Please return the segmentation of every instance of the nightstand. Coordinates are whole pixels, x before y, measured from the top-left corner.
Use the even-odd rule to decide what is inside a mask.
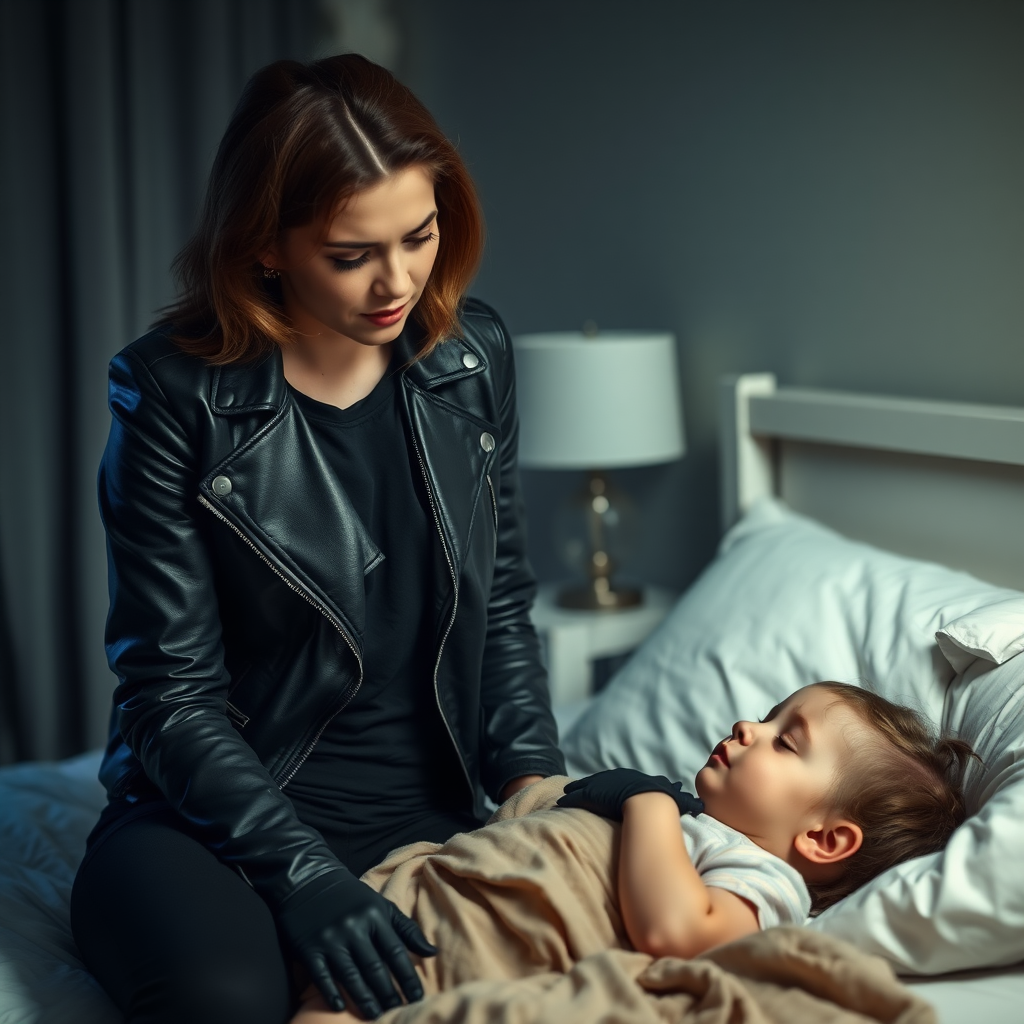
[[[679,593],[656,587],[644,587],[644,603],[638,607],[614,612],[564,609],[555,605],[555,597],[562,584],[545,584],[540,586],[531,614],[532,621],[546,648],[552,705],[563,705],[586,699],[592,692],[593,664],[595,660],[627,653],[639,645],[664,619],[678,599]]]

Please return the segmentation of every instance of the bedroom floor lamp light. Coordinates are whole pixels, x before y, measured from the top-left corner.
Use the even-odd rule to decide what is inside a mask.
[[[674,461],[686,453],[675,339],[671,333],[598,331],[523,334],[514,339],[520,424],[519,462],[526,469],[588,470],[585,498],[589,585],[562,590],[556,602],[565,608],[617,610],[642,604],[642,592],[634,588],[616,588],[612,583],[613,561],[608,542],[609,529],[620,517],[606,471]]]

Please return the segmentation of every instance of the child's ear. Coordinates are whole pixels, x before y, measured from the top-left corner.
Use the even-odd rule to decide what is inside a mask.
[[[863,832],[859,826],[849,820],[842,819],[824,823],[821,827],[798,834],[794,841],[795,850],[808,861],[821,865],[835,864],[851,856],[859,850],[863,841]]]

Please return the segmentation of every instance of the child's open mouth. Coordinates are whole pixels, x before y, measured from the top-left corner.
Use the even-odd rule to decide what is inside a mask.
[[[725,741],[721,741],[714,749],[711,756],[711,760],[715,761],[716,759],[727,767],[729,767],[729,760]]]

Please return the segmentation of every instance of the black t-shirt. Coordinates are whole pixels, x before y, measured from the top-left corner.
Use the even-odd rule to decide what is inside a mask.
[[[439,624],[433,598],[434,524],[421,469],[405,429],[399,396],[399,368],[393,363],[369,396],[343,410],[292,390],[292,395],[368,532],[385,557],[364,579],[366,599],[362,685],[350,703],[329,723],[312,752],[285,789],[302,821],[318,829],[333,847],[348,842],[368,842],[373,832],[393,834],[399,825],[413,829],[413,838],[429,838],[416,833],[416,822],[470,811],[471,795],[453,743],[437,706],[433,679]],[[330,558],[330,540],[325,538],[324,558]]]

